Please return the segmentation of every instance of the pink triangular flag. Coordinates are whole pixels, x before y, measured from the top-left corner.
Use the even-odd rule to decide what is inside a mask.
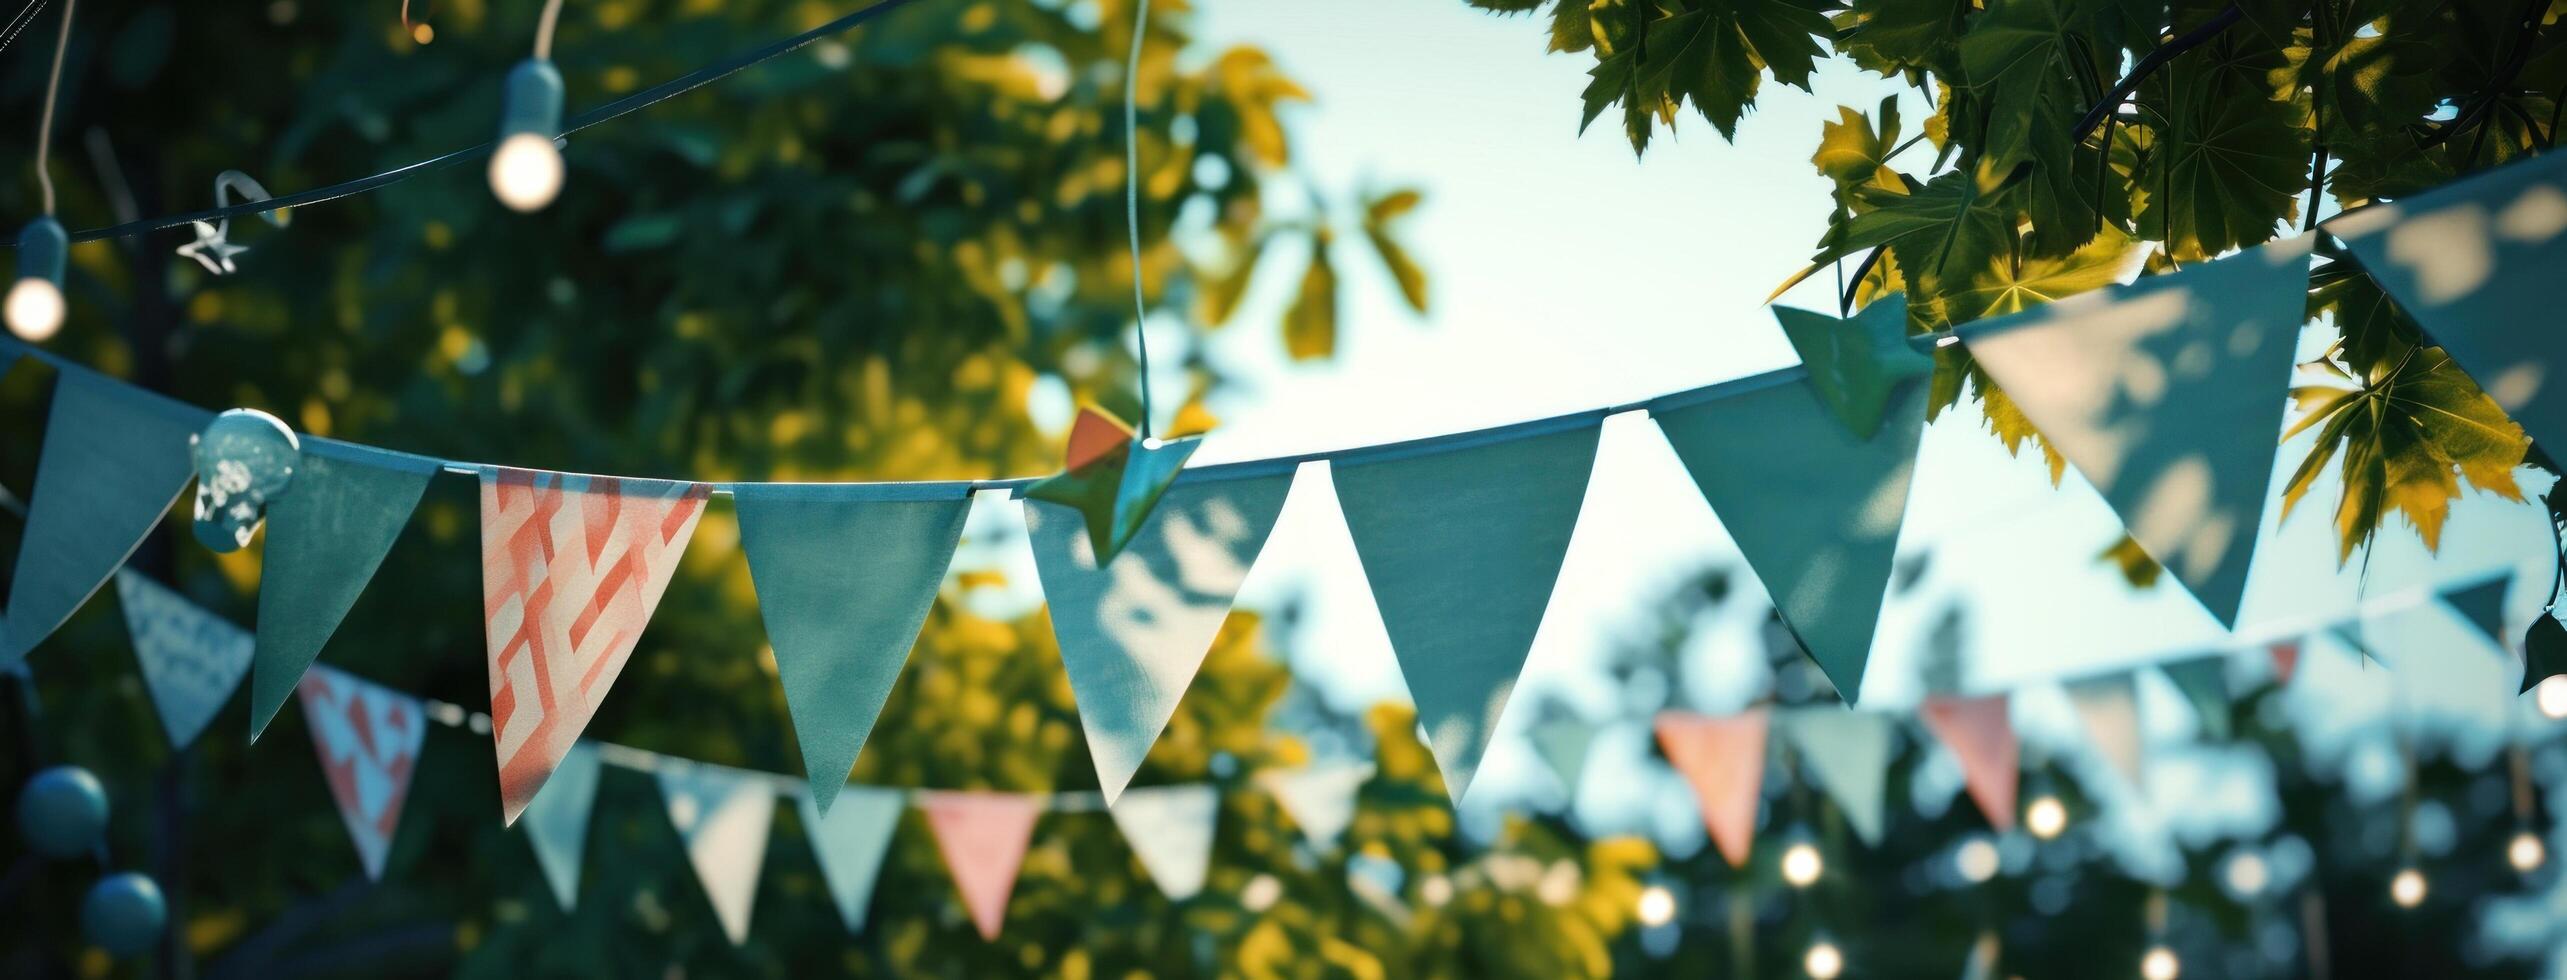
[[[395,835],[425,733],[425,714],[417,699],[361,680],[325,666],[314,665],[296,687],[324,773],[369,880],[379,880],[389,847]]]
[[[492,722],[504,819],[512,824],[579,737],[635,647],[705,507],[708,485],[586,476],[492,467],[483,470],[481,488],[483,572]]]
[[[1928,728],[1958,757],[1969,795],[1995,830],[2007,831],[2014,825],[2019,775],[2019,743],[2010,723],[2006,694],[1972,698],[1929,698],[1921,711]]]
[[[924,793],[919,801],[971,918],[985,940],[994,940],[999,933],[1034,825],[1045,809],[1044,798],[1005,792],[940,792]]]
[[[1662,712],[1656,717],[1656,733],[1668,760],[1695,790],[1707,829],[1726,860],[1734,867],[1742,867],[1748,859],[1760,805],[1769,718],[1760,706],[1733,717],[1707,717],[1684,712]]]
[[[2287,685],[2294,674],[2300,654],[2300,645],[2295,641],[2286,641],[2273,643],[2268,649],[2277,673],[2276,686]]]

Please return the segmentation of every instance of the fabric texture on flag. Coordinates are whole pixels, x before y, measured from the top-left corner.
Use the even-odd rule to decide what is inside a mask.
[[[249,632],[195,605],[176,592],[127,569],[115,574],[119,600],[145,683],[173,749],[183,749],[194,742],[249,672],[254,642]]]
[[[317,667],[306,673],[297,688],[320,763],[369,880],[380,880],[388,852],[396,833],[424,739],[426,720],[422,705],[414,698],[326,667]]]
[[[72,615],[124,562],[179,498],[194,473],[189,440],[209,423],[211,414],[78,368],[65,366],[58,378],[0,629],[0,666],[17,663]]]
[[[254,666],[251,681],[251,738],[261,734],[354,605],[410,519],[440,463],[430,459],[306,435],[289,492],[269,503],[265,525]]]
[[[984,940],[995,940],[1000,932],[1018,874],[1029,846],[1033,828],[1048,802],[1042,797],[1012,793],[939,791],[922,794],[920,803],[972,921]]]
[[[1695,792],[1705,824],[1719,851],[1733,868],[1743,867],[1749,858],[1760,808],[1770,714],[1760,706],[1733,716],[1710,717],[1675,711],[1661,712],[1655,720],[1656,734],[1667,759]]]
[[[698,763],[674,763],[659,770],[658,779],[671,824],[680,836],[690,864],[726,936],[735,946],[746,942],[757,886],[762,873],[776,800],[772,785],[763,774]]]

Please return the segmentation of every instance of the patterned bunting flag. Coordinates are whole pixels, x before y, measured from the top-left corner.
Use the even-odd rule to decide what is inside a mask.
[[[829,810],[861,751],[937,597],[971,504],[968,484],[868,485],[739,484],[733,488],[740,534],[804,761],[813,801],[822,814]]]
[[[2478,629],[2502,650],[2511,651],[2513,639],[2506,627],[2505,602],[2512,584],[2512,575],[2508,573],[2442,593],[2442,601]]]
[[[1018,874],[1029,845],[1032,829],[1047,805],[1042,797],[1014,793],[937,791],[921,794],[920,803],[972,921],[984,940],[995,940],[1001,929]]]
[[[1990,824],[2002,833],[2015,825],[2020,746],[2010,722],[2008,696],[2000,694],[1973,698],[1929,698],[1922,707],[1922,716],[1927,726],[1960,761],[1967,792]]]
[[[2074,296],[2017,314],[1960,325],[1957,330],[1969,351],[2056,450],[2102,493],[2142,548],[2176,577],[2223,625],[2234,626],[2262,525],[2305,310],[2310,238],[2304,235],[2122,287]]]
[[[2135,684],[2127,672],[2070,681],[2065,688],[2098,752],[2120,772],[2133,789],[2144,789],[2143,750]]]
[[[630,656],[703,511],[710,487],[699,484],[584,476],[493,467],[483,470],[481,496],[485,607],[492,717],[504,819],[512,824],[577,739]]]
[[[426,715],[417,699],[326,667],[315,667],[299,682],[298,692],[324,773],[369,880],[379,880],[401,816],[425,734]]]
[[[1023,514],[1052,623],[1105,799],[1114,803],[1169,720],[1204,659],[1281,510],[1294,478],[1291,470],[1250,478],[1187,481],[1166,491],[1151,518],[1117,555],[1100,568],[1080,514],[1069,507],[1028,499]]]
[[[432,459],[306,436],[290,490],[268,506],[256,635],[256,655],[251,684],[251,738],[264,730],[361,594],[413,513],[440,464]]]
[[[547,883],[564,912],[575,910],[591,814],[602,773],[602,759],[595,745],[582,740],[565,756],[526,809],[517,825],[525,834]]]
[[[1596,731],[1596,726],[1578,718],[1561,718],[1535,726],[1530,734],[1537,752],[1560,780],[1564,790],[1574,796],[1581,785],[1583,773]]]
[[[1855,712],[1829,707],[1782,711],[1777,722],[1795,752],[1801,770],[1838,805],[1855,834],[1868,845],[1878,845],[1884,831],[1886,779],[1895,737],[1895,724],[1889,715],[1871,712]]]
[[[2231,733],[2230,703],[2227,690],[2225,657],[2214,655],[2160,665],[2162,672],[2195,708],[2204,737],[2214,740],[2225,740]]]
[[[173,749],[184,749],[196,739],[248,672],[252,655],[252,638],[246,631],[192,603],[175,592],[129,570],[120,570],[115,578],[122,609],[144,680]]]
[[[210,421],[211,414],[74,367],[64,367],[58,376],[36,476],[0,631],[0,665],[17,663],[72,615],[116,571],[184,491],[194,469],[188,440]]]
[[[675,763],[662,767],[657,774],[671,823],[680,837],[693,870],[727,937],[735,945],[745,943],[776,802],[772,786],[762,774],[701,763]]]
[[[1784,623],[1849,704],[1858,700],[1876,626],[1889,581],[1925,416],[1925,386],[1909,382],[1884,396],[1888,408],[1872,435],[1858,439],[1829,412],[1808,381],[1792,381],[1744,393],[1730,388],[1717,398],[1674,396],[1650,407],[1653,418],[1767,590]]]
[[[1299,769],[1274,769],[1257,772],[1256,780],[1275,799],[1282,810],[1298,825],[1313,848],[1322,851],[1333,850],[1342,832],[1353,822],[1359,790],[1373,776],[1373,766],[1350,762],[1319,763]]]
[[[1139,787],[1130,789],[1108,809],[1150,877],[1171,900],[1182,901],[1200,892],[1207,876],[1219,808],[1219,791],[1209,784]]]
[[[849,785],[838,795],[839,803],[824,814],[810,796],[797,797],[804,829],[845,927],[851,932],[861,932],[890,841],[906,806],[907,795],[899,790]]]
[[[1669,761],[1695,792],[1706,827],[1724,858],[1734,868],[1746,865],[1761,804],[1769,714],[1760,706],[1734,716],[1708,717],[1675,711],[1661,712],[1656,719],[1656,735]]]
[[[1461,800],[1491,740],[1542,622],[1583,501],[1599,438],[1599,425],[1590,418],[1563,430],[1495,441],[1496,430],[1430,447],[1407,444],[1338,458],[1330,469],[1345,521],[1452,801]]]
[[[2543,446],[2567,445],[2567,333],[2524,326],[2555,321],[2553,290],[2557,271],[2567,267],[2567,156],[2544,153],[2397,202],[2363,208],[2328,223],[2383,288],[2497,404]]]

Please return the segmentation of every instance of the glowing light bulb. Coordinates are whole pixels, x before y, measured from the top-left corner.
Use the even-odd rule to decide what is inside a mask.
[[[2043,795],[2032,801],[2025,813],[2025,825],[2028,831],[2037,838],[2045,841],[2053,839],[2063,832],[2068,820],[2068,813],[2064,803],[2055,796]]]
[[[1992,878],[1999,869],[2001,858],[1996,846],[1984,838],[1974,838],[1959,847],[1954,853],[1954,865],[1959,874],[1970,883],[1982,883]]]
[[[52,337],[62,325],[66,310],[65,300],[58,286],[45,278],[26,277],[17,280],[7,293],[5,304],[5,318],[11,332],[21,339],[30,342],[42,342]]]
[[[1781,859],[1780,871],[1785,881],[1795,888],[1806,887],[1816,881],[1823,871],[1823,860],[1818,848],[1806,842],[1799,842],[1791,845],[1784,853]]]
[[[2175,953],[2164,945],[2156,945],[2147,950],[2141,962],[2141,975],[2146,980],[2176,980],[2180,976],[2181,964]]]
[[[505,206],[520,212],[538,211],[549,205],[558,195],[564,180],[563,160],[551,140],[534,133],[518,133],[505,139],[490,159],[489,178],[493,193]]]
[[[2270,869],[2261,857],[2251,852],[2240,852],[2231,857],[2223,868],[2224,881],[2232,893],[2239,897],[2250,897],[2260,893],[2270,884]]]
[[[2526,873],[2535,870],[2546,861],[2545,846],[2537,835],[2527,830],[2514,836],[2509,843],[2507,850],[2507,861],[2516,871]]]
[[[1804,956],[1803,965],[1806,973],[1814,980],[1834,980],[1842,974],[1845,964],[1841,951],[1832,943],[1822,940],[1811,945]]]
[[[2537,707],[2544,717],[2554,720],[2567,719],[2567,675],[2554,675],[2544,679],[2536,685],[2534,693]]]
[[[2427,881],[2419,870],[2410,867],[2400,870],[2393,879],[2390,888],[2392,900],[2401,908],[2413,909],[2419,906],[2427,896]]]
[[[1665,886],[1653,884],[1645,888],[1638,899],[1636,911],[1638,920],[1645,926],[1654,927],[1665,925],[1674,919],[1677,909],[1675,897]]]

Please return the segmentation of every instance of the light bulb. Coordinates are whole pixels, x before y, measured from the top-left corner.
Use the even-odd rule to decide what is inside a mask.
[[[2259,894],[2270,884],[2270,869],[2266,862],[2256,853],[2242,851],[2231,856],[2224,865],[2222,872],[2226,886],[2235,895],[2242,898]]]
[[[2509,843],[2507,850],[2508,863],[2517,871],[2527,873],[2540,867],[2546,860],[2545,847],[2537,834],[2527,831],[2516,834]]]
[[[2391,885],[2391,898],[2399,907],[2411,909],[2420,905],[2427,896],[2427,881],[2419,870],[2410,867],[2400,870],[2393,879]]]
[[[2047,841],[2055,838],[2064,830],[2068,820],[2067,809],[2061,800],[2052,795],[2044,795],[2035,799],[2028,807],[2025,816],[2025,826],[2036,838]]]
[[[2147,950],[2141,962],[2141,975],[2146,980],[2177,980],[2181,968],[2180,961],[2172,950],[2162,945],[2156,945]]]
[[[2000,867],[2001,857],[1995,845],[1984,838],[1973,838],[1957,848],[1954,854],[1955,870],[1967,881],[1974,884],[1985,882],[1994,877]]]
[[[1829,941],[1821,940],[1809,947],[1803,961],[1805,972],[1814,980],[1834,980],[1841,975],[1845,964],[1841,951]]]
[[[1798,842],[1791,845],[1782,855],[1780,869],[1783,879],[1794,888],[1807,887],[1819,878],[1823,870],[1822,856],[1816,847],[1806,842]]]
[[[18,279],[8,292],[5,302],[6,321],[11,332],[21,339],[30,342],[42,342],[49,339],[59,330],[65,315],[65,300],[58,286],[49,280],[36,277]]]
[[[1638,899],[1636,910],[1638,920],[1645,926],[1653,927],[1662,926],[1672,921],[1676,913],[1676,900],[1671,891],[1664,886],[1653,884],[1645,888]]]
[[[2535,687],[2535,703],[2543,716],[2552,720],[2567,719],[2567,675],[2553,675],[2542,680]]]
[[[548,206],[557,196],[563,183],[564,169],[560,154],[550,139],[534,133],[519,133],[507,137],[492,156],[489,167],[489,180],[494,195],[507,207],[520,212],[534,212]]]

